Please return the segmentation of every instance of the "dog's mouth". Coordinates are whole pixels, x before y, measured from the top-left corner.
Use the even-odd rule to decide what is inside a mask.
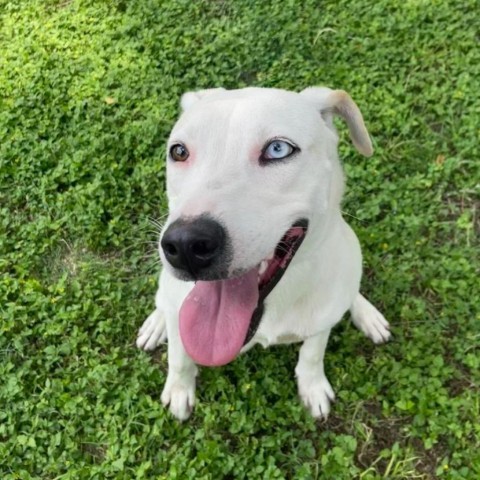
[[[198,281],[183,302],[179,314],[179,323],[182,342],[189,356],[198,364],[208,366],[219,366],[231,362],[240,352],[243,346],[251,340],[258,328],[264,311],[264,301],[284,275],[305,237],[308,229],[308,220],[302,219],[293,224],[286,232],[269,257],[253,268],[239,276],[223,280],[213,281]]]

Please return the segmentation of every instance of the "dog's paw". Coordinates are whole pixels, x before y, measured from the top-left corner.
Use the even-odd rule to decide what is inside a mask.
[[[310,412],[314,418],[321,418],[326,419],[330,411],[330,403],[335,400],[335,395],[329,382],[325,375],[321,375],[317,376],[299,376],[297,380],[298,384],[299,395],[304,405]]]
[[[182,421],[187,420],[192,413],[195,402],[195,380],[190,382],[184,381],[177,376],[177,377],[173,379],[169,376],[161,396],[161,401],[165,407],[169,406],[170,412],[178,419]]]
[[[351,310],[352,320],[356,327],[361,331],[376,344],[387,342],[391,337],[390,327],[388,322],[384,317],[371,303],[366,300],[363,296],[359,295],[354,304]]]
[[[150,315],[143,324],[138,333],[136,344],[138,348],[148,351],[153,350],[166,341],[167,337],[166,325],[165,318],[160,310],[156,309]]]

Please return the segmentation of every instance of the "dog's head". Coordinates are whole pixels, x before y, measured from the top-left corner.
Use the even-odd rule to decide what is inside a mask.
[[[172,131],[168,144],[167,175],[167,189],[169,201],[169,217],[162,233],[160,253],[165,266],[177,279],[198,281],[182,308],[184,317],[190,319],[180,323],[183,341],[194,330],[197,337],[203,330],[196,317],[213,318],[209,334],[214,334],[214,320],[220,316],[250,318],[242,323],[242,332],[234,332],[242,346],[252,333],[252,318],[261,317],[264,299],[276,285],[294,257],[308,231],[317,229],[329,211],[338,210],[343,188],[343,176],[336,152],[338,139],[332,119],[336,114],[346,120],[353,143],[361,153],[368,156],[372,154],[372,146],[359,109],[347,93],[326,88],[309,88],[300,93],[271,89],[249,88],[231,91],[216,89],[187,93],[182,98],[183,114]],[[234,348],[217,355],[212,352],[210,361],[204,351],[198,355],[186,346],[188,351],[199,363],[220,364],[230,360]],[[217,305],[205,305],[217,301]]]

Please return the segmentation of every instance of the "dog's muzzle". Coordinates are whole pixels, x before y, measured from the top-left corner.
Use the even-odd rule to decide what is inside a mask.
[[[264,301],[284,275],[306,235],[308,227],[308,220],[300,219],[289,228],[273,248],[269,257],[257,264],[234,275],[224,275],[213,280],[205,278],[205,272],[219,271],[214,265],[226,264],[218,259],[226,258],[224,252],[230,250],[227,245],[226,232],[220,230],[215,222],[197,219],[189,224],[171,224],[162,241],[162,246],[172,264],[178,270],[188,272],[190,276],[196,275],[195,284],[182,302],[178,316],[180,337],[187,353],[198,364],[208,366],[219,366],[230,362],[239,354],[242,348],[254,335],[260,323],[264,310]]]

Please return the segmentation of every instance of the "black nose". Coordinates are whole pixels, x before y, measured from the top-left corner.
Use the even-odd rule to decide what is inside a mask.
[[[222,254],[225,246],[225,232],[222,226],[217,222],[209,218],[201,217],[193,220],[178,220],[172,223],[167,229],[163,235],[161,242],[161,246],[167,260],[174,268],[184,270],[190,274],[196,279],[204,271],[213,264],[218,257]]]

